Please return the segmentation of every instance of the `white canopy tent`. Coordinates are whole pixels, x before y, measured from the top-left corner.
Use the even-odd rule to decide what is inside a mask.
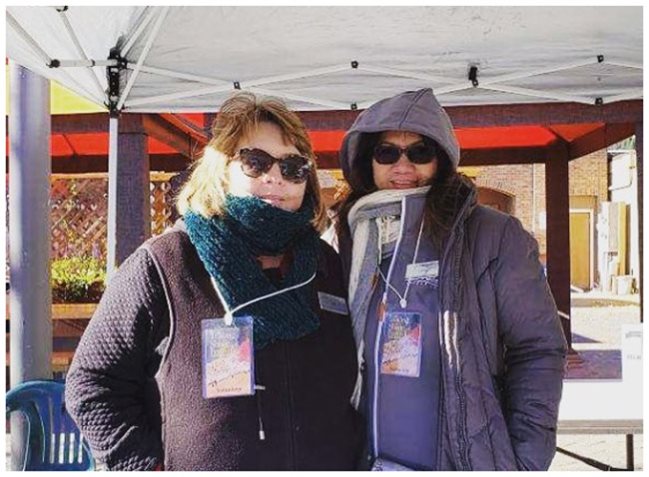
[[[232,89],[239,88],[284,97],[296,111],[362,109],[381,98],[404,90],[432,86],[444,106],[562,101],[595,104],[642,98],[642,7],[176,7],[7,7],[7,54],[10,59],[100,104],[109,103],[106,65],[122,70],[122,83],[112,103],[115,109],[132,112],[215,111]],[[472,67],[476,66],[475,83],[468,78]],[[112,60],[107,59],[115,46],[119,51]]]
[[[148,195],[136,194],[148,181],[148,155],[134,128],[118,140],[118,116],[121,131],[131,115],[122,113],[215,112],[226,97],[238,88],[281,97],[296,111],[351,111],[402,91],[431,86],[444,106],[585,104],[603,110],[627,100],[642,100],[642,7],[139,7],[7,7],[7,55],[11,61],[49,80],[56,80],[76,93],[104,106],[111,112],[109,170],[109,267],[120,260],[116,251],[118,236],[132,234],[132,243],[139,243],[146,220]],[[19,233],[10,244],[17,258],[27,256],[46,236],[23,240]],[[29,167],[42,167],[26,153],[12,163],[11,175],[30,176]],[[30,283],[12,283],[12,299],[34,300],[35,296],[19,290],[29,290]],[[560,188],[565,213],[555,224],[567,217],[567,161],[556,170],[564,171],[565,181]],[[23,138],[32,138],[45,131],[22,129]],[[568,232],[561,227],[561,240],[548,245],[565,244]],[[33,114],[16,104],[11,114]],[[562,267],[567,250],[551,266]],[[546,118],[554,115],[547,107],[541,115]]]
[[[606,112],[609,105],[642,98],[642,7],[117,7],[12,7],[6,9],[7,58],[48,80],[54,80],[111,112],[109,170],[109,267],[118,261],[117,242],[130,234],[131,243],[139,243],[146,232],[148,191],[148,154],[139,130],[129,125],[130,113],[214,111],[235,88],[281,97],[297,111],[334,111],[362,109],[382,98],[407,90],[431,86],[444,107],[460,106],[581,103]],[[47,226],[34,227],[34,204],[24,202],[39,199],[38,210],[47,210],[47,176],[49,129],[43,119],[47,105],[44,88],[23,69],[12,78],[23,83],[12,96],[10,184],[14,184],[10,245],[12,261],[11,326],[12,385],[38,376],[49,364],[50,349],[42,343],[51,340],[49,293],[34,288],[34,279],[49,270],[43,252],[49,250],[47,233],[28,233]],[[568,232],[561,221],[567,217],[567,158],[564,164],[548,161],[548,177],[563,177],[558,196],[566,214],[553,220],[562,235],[548,238],[548,244],[563,253],[547,266],[549,272],[566,262],[565,244]],[[20,359],[40,346],[44,351],[30,361]],[[642,151],[642,118],[634,120]],[[553,286],[553,292],[568,293],[564,280]],[[22,193],[34,185],[33,178],[38,178],[39,194]],[[494,115],[505,120],[511,110],[499,110]],[[553,109],[542,108],[542,118],[554,116]],[[641,180],[641,155],[637,169]],[[565,296],[556,302],[565,307]],[[46,222],[42,213],[35,220]]]

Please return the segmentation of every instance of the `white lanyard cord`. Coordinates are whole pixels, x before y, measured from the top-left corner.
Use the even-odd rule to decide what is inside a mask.
[[[400,299],[400,305],[402,309],[407,308],[407,298],[411,282],[412,281],[406,280],[406,288],[403,296],[399,293],[395,287],[387,280],[382,271],[379,263],[378,266],[378,270],[381,277],[385,283],[387,287],[393,291]],[[421,240],[423,234],[424,218],[422,217],[414,254],[413,260],[411,264],[412,265],[416,264],[418,254]],[[383,300],[384,306],[387,301],[387,289],[384,295]],[[379,261],[380,263],[381,255],[379,252]],[[396,255],[393,259],[396,259]]]
[[[226,325],[231,326],[233,322],[233,314],[243,308],[259,301],[273,297],[293,290],[305,286],[315,279],[317,272],[317,270],[309,279],[301,283],[261,296],[239,305],[232,309],[231,310],[213,277],[210,277],[212,284],[224,307],[226,312],[224,317]]]

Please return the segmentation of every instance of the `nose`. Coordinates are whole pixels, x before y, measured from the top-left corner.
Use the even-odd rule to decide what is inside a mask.
[[[266,173],[262,174],[261,178],[264,182],[271,183],[271,182],[282,183],[283,179],[280,168],[278,163],[274,163],[270,169]]]
[[[414,168],[414,165],[408,158],[405,151],[402,151],[400,155],[399,160],[395,163],[394,164],[393,168],[395,169],[402,170],[400,169],[406,170]]]

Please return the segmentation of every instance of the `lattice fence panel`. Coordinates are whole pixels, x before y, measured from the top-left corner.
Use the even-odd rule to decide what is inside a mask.
[[[108,181],[106,174],[84,174],[80,175],[54,175],[52,179],[51,200],[52,258],[90,256],[105,261],[107,249]],[[169,182],[174,174],[152,173],[150,185],[151,207],[151,231],[154,236],[161,233],[172,224],[173,210],[174,205]]]
[[[171,190],[171,184],[166,180],[152,180],[150,184],[151,202],[151,230],[152,236],[160,234],[168,227],[172,225],[173,219],[173,209],[174,205]]]
[[[90,256],[100,259],[105,259],[106,252],[107,210],[107,199],[108,183],[106,177],[88,176],[53,176],[51,190],[52,259],[76,256]]]

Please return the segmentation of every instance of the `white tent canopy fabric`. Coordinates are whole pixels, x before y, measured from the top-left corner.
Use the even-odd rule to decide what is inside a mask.
[[[167,7],[7,7],[7,57],[99,104],[109,104],[106,65],[116,66],[117,60],[107,61],[112,47],[117,47],[123,60],[119,93],[112,99],[114,108],[127,112],[164,112],[217,111],[223,100],[237,88],[284,98],[291,108],[303,111],[361,109],[386,96],[421,87],[432,87],[444,106],[551,102],[578,102],[588,104],[603,104],[642,97],[642,7]]]

